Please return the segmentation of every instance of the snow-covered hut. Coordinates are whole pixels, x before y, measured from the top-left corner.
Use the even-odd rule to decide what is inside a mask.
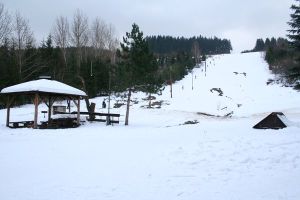
[[[81,98],[86,97],[86,93],[76,88],[70,86],[61,82],[55,81],[56,80],[38,79],[40,80],[35,80],[19,84],[2,89],[0,93],[4,95],[8,96],[7,105],[7,115],[6,126],[9,127],[10,121],[10,109],[16,97],[22,95],[28,95],[32,96],[34,100],[33,99],[35,110],[34,115],[33,128],[37,128],[38,122],[37,124],[38,114],[38,106],[42,100],[48,107],[48,123],[51,118],[51,110],[52,106],[56,99],[64,99],[73,100],[73,101],[77,107],[77,124],[80,125],[80,102]]]

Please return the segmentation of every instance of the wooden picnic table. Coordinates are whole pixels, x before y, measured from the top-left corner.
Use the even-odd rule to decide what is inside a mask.
[[[90,115],[95,116],[106,117],[105,119],[99,118],[101,119],[95,119],[97,118],[91,119],[88,120],[92,121],[97,121],[104,122],[108,122],[109,119],[109,123],[119,123],[119,120],[120,114],[112,113],[99,113],[95,112],[91,113],[87,112],[80,112],[80,115]],[[71,114],[77,114],[77,112],[71,112]]]

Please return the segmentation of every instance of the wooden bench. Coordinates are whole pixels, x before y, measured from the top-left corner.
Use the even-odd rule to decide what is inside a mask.
[[[89,121],[93,121],[106,122],[109,120],[109,122],[113,124],[116,123],[114,124],[119,124],[119,120],[120,114],[110,113],[98,113],[80,112],[80,115],[89,115],[98,116],[101,118],[99,119],[93,118],[95,119],[89,119]],[[77,114],[77,112],[73,112],[70,114]],[[105,119],[104,119],[100,117],[105,117]]]
[[[33,126],[34,122],[35,121],[20,121],[16,122],[9,122],[9,127],[12,128],[28,128]]]

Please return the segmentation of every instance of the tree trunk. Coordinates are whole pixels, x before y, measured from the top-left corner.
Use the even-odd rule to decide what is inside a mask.
[[[91,113],[91,110],[89,96],[88,96],[84,98],[86,106],[87,109],[89,113],[89,117],[90,119],[94,117],[93,116]],[[77,77],[79,78],[82,84],[83,92],[84,90],[87,95],[88,95],[85,85],[85,82],[83,78],[81,77],[83,76],[78,75]]]
[[[131,90],[133,89],[129,88],[128,96],[127,103],[126,112],[125,121],[125,125],[128,125],[129,124],[128,120],[129,122],[129,112],[130,106],[131,94]]]
[[[151,100],[152,96],[151,98],[151,94],[150,92],[148,99],[149,97],[149,103],[148,108],[149,108],[153,107],[151,106],[152,102]]]

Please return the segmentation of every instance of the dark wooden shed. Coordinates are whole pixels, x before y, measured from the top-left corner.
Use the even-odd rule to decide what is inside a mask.
[[[285,118],[285,115],[281,112],[273,112],[270,114],[254,126],[253,127],[253,128],[258,129],[280,129],[285,128],[288,126],[281,120]]]
[[[22,95],[30,96],[32,98],[34,106],[34,118],[32,126],[34,128],[38,128],[38,106],[42,101],[47,105],[48,109],[48,123],[51,118],[51,110],[54,102],[58,100],[72,100],[77,107],[77,125],[81,124],[80,123],[80,99],[87,97],[86,93],[78,89],[57,81],[44,79],[40,79],[38,80],[30,81],[5,88],[1,90],[1,94],[7,96],[7,113],[6,126],[9,127],[10,123],[10,109],[13,104],[16,97]]]

